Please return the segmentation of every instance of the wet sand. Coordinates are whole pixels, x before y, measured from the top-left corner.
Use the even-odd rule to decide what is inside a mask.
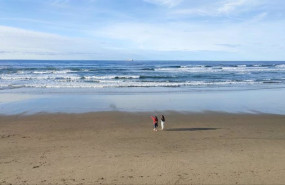
[[[255,115],[214,113],[210,112],[197,114],[170,112],[166,113],[166,131],[152,132],[152,126],[151,113],[98,112],[99,113],[73,114],[40,114],[28,116],[19,115],[13,116],[0,116],[0,184],[148,184],[285,184],[285,116],[275,115]]]

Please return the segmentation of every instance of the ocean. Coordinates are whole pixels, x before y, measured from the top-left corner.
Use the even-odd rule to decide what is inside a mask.
[[[0,63],[0,89],[23,88],[101,88],[144,87],[149,87],[153,88],[157,87],[190,88],[216,88],[223,87],[248,88],[285,87],[285,62],[261,62],[257,61],[239,62],[201,61],[48,61],[26,60],[2,60]]]
[[[264,113],[285,115],[285,61],[245,61],[241,62],[211,61],[49,61],[27,60],[0,60],[0,115],[47,113],[80,113],[102,111],[153,112],[178,111],[195,112],[212,111],[236,113]]]

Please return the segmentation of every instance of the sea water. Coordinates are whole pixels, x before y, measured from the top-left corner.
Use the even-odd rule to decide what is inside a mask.
[[[255,61],[229,62],[223,61],[48,61],[26,60],[0,60],[0,114],[36,113],[41,112],[85,112],[114,110],[119,111],[165,111],[169,110],[198,112],[203,111],[243,112],[285,114],[285,103],[284,99],[285,91],[285,62]]]
[[[0,89],[19,88],[93,88],[148,87],[188,87],[192,88],[201,87],[211,87],[215,88],[222,87],[231,87],[260,88],[278,86],[285,86],[285,62],[260,62],[254,61],[246,62],[230,62],[208,61],[46,61],[26,60],[8,61],[2,60],[0,63]]]

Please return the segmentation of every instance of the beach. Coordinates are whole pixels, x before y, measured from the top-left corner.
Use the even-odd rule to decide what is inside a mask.
[[[106,112],[82,113],[81,114],[41,113],[30,115],[0,115],[0,184],[285,184],[284,174],[285,170],[285,116],[270,114],[235,114],[212,112],[191,113],[187,112],[164,112],[166,119],[166,131],[152,132],[152,121],[150,117],[153,112],[127,112],[110,111]],[[157,116],[163,112],[156,112]]]
[[[226,185],[240,184],[247,185],[285,185],[285,4],[285,0],[201,0],[65,0],[0,0],[0,185],[68,185],[127,184],[168,185],[185,184]]]

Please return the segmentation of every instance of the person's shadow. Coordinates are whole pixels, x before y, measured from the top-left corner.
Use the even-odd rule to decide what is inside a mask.
[[[169,131],[203,131],[212,130],[216,130],[220,128],[169,128],[164,130]]]

